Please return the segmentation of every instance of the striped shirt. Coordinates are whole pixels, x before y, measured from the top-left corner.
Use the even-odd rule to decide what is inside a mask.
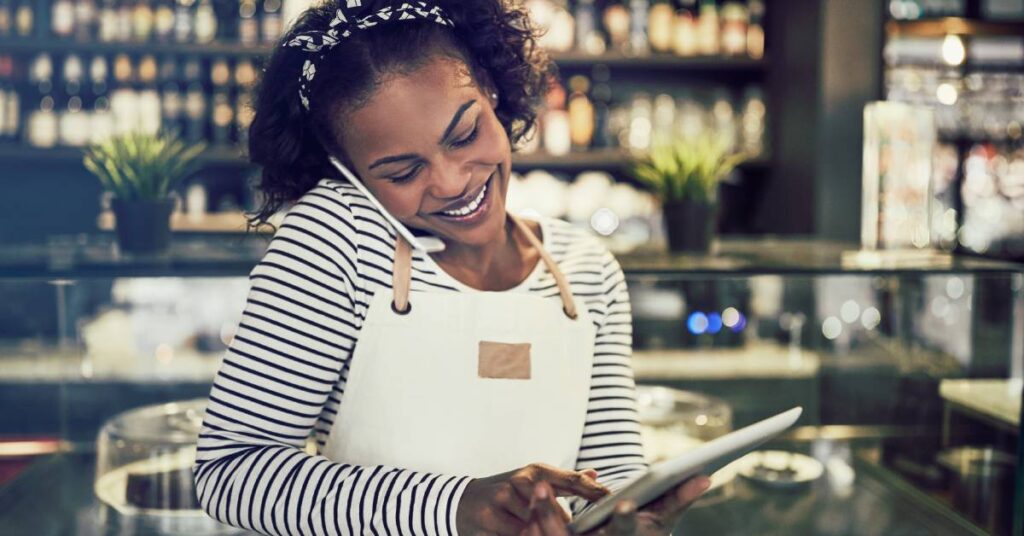
[[[251,286],[242,320],[213,384],[199,440],[194,474],[199,502],[211,516],[224,523],[267,534],[456,534],[455,513],[469,476],[434,474],[399,467],[353,465],[302,450],[311,434],[322,451],[344,396],[351,355],[375,291],[390,288],[396,236],[379,212],[350,184],[325,179],[300,199],[286,215],[262,260],[250,273]],[[645,469],[635,402],[635,387],[630,363],[632,336],[630,305],[623,273],[614,257],[592,236],[556,219],[541,219],[542,241],[565,275],[578,303],[589,310],[596,332],[588,408],[576,469],[595,468],[600,482],[615,490]],[[411,292],[471,292],[421,252],[413,252]],[[526,292],[558,301],[560,292],[552,276],[539,261],[537,270],[512,292]],[[576,514],[588,504],[578,497],[569,503]]]

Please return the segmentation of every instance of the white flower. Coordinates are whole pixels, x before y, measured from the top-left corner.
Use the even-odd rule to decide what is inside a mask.
[[[316,68],[314,63],[310,59],[306,59],[302,69],[302,73],[306,80],[312,80],[316,72]]]

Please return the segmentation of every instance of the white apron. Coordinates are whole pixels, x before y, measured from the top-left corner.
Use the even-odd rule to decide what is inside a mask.
[[[540,462],[571,470],[575,467],[587,410],[595,330],[585,308],[577,309],[568,284],[557,265],[525,224],[511,216],[517,228],[540,250],[543,261],[558,283],[562,302],[514,292],[418,292],[410,296],[411,247],[399,237],[392,290],[375,293],[357,342],[341,406],[322,453],[329,458],[351,464],[380,465],[452,475],[484,477]]]

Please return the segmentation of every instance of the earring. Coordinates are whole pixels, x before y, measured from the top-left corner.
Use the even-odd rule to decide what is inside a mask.
[[[495,91],[494,93],[491,93],[490,97],[491,95],[492,100],[497,101],[498,101],[498,95]]]

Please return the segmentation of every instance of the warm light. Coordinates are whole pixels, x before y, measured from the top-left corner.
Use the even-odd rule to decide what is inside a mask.
[[[953,35],[947,35],[944,40],[942,46],[942,55],[943,59],[948,65],[955,66],[963,63],[966,56],[966,51],[963,41],[959,36]]]
[[[951,84],[949,82],[940,84],[937,88],[936,93],[937,100],[942,104],[951,106],[957,102],[959,96],[956,88]]]

